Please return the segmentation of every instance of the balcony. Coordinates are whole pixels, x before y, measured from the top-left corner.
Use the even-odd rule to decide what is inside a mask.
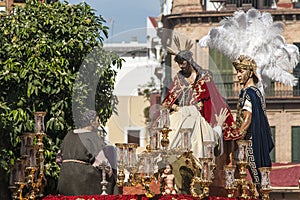
[[[274,108],[283,108],[281,107],[288,108],[300,108],[300,90],[299,86],[291,87],[286,86],[281,83],[276,82],[272,82],[269,89],[265,91],[266,95],[265,96],[267,105]],[[229,105],[232,109],[236,109],[237,100],[238,98],[239,92],[241,88],[236,78],[236,74],[222,74],[218,76],[214,76],[214,80],[219,90],[224,97],[227,101]]]

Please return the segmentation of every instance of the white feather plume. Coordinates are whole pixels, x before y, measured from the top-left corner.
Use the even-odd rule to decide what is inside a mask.
[[[279,81],[289,86],[295,86],[297,83],[297,79],[291,73],[298,63],[299,61],[299,51],[298,47],[292,44],[287,44],[282,34],[284,29],[284,24],[281,22],[274,22],[270,13],[264,12],[262,13],[255,9],[251,9],[246,12],[242,11],[237,11],[232,15],[234,16],[223,19],[218,27],[212,28],[207,35],[200,39],[199,43],[201,47],[207,47],[217,49],[231,60],[234,61],[241,55],[249,56],[254,59],[257,65],[257,73],[258,77],[261,82],[259,84],[266,88],[271,80]]]

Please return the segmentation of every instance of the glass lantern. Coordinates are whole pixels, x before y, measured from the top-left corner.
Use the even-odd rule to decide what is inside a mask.
[[[17,162],[16,160],[15,167],[16,171],[14,179],[15,183],[21,183],[25,182],[25,172],[24,167],[25,167],[22,161],[18,160]]]
[[[146,153],[142,155],[142,172],[144,175],[145,176],[150,177],[148,176],[153,176],[154,172],[154,158],[152,154],[150,153]]]
[[[151,128],[149,128],[150,142],[150,147],[152,150],[156,150],[159,149],[160,138],[159,137],[158,130]]]
[[[160,118],[158,126],[158,128],[165,128],[170,126],[169,110],[166,108],[162,108],[160,111]]]
[[[211,181],[211,167],[212,159],[210,158],[199,158],[201,165],[202,166],[200,176],[201,180],[206,181]]]
[[[211,158],[213,159],[214,162],[215,155],[214,157],[214,152],[215,142],[213,141],[203,141],[204,149],[204,157]]]
[[[262,167],[260,168],[259,169],[260,173],[261,171],[261,186],[263,190],[266,189],[270,189],[270,177],[271,167]]]
[[[224,166],[225,176],[225,189],[230,189],[235,187],[235,178],[234,176],[236,167],[233,165],[226,165],[228,166]]]
[[[34,143],[35,133],[25,132],[27,133],[23,133],[23,135],[21,137],[21,142],[20,155],[24,157],[28,156],[27,148],[30,148],[34,146]]]
[[[130,168],[135,168],[137,163],[137,157],[136,150],[138,146],[138,144],[134,143],[128,143],[127,146],[127,167]]]
[[[188,151],[190,151],[191,147],[191,138],[192,128],[181,128],[179,132],[181,133],[181,140],[182,144],[181,145],[183,149],[183,150]]]
[[[45,131],[44,118],[46,114],[46,112],[34,112],[35,120],[35,132],[38,133],[45,133]]]
[[[249,162],[248,161],[248,154],[247,149],[250,144],[251,141],[249,140],[239,140],[237,141],[238,147],[238,162],[243,163]]]
[[[117,148],[117,160],[118,166],[124,166],[126,164],[127,158],[127,150],[126,150],[127,148],[125,143],[117,143],[115,144]]]

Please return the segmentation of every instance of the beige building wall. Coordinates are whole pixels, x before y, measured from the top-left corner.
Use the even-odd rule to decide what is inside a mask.
[[[269,119],[270,125],[271,126],[275,126],[275,157],[277,162],[288,163],[286,162],[291,162],[292,157],[291,153],[292,149],[291,150],[292,144],[292,126],[300,126],[300,109],[295,109],[287,110],[281,109],[283,110],[267,110],[267,114]]]
[[[147,139],[148,139],[147,135],[145,119],[144,114],[144,109],[151,104],[146,100],[144,96],[118,96],[119,103],[117,107],[118,114],[113,114],[106,125],[106,127],[108,130],[108,139],[112,144],[119,143],[127,143],[126,138],[126,129],[136,129],[141,130],[145,137],[141,137],[140,143],[145,145],[138,147],[138,152],[145,150],[145,147],[148,143]]]

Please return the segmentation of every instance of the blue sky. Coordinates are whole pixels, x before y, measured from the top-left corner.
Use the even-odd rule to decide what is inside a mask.
[[[124,41],[126,40],[130,41],[131,37],[137,36],[138,41],[146,41],[146,36],[143,34],[146,27],[146,20],[148,16],[157,17],[160,13],[160,0],[85,0],[85,2],[91,6],[95,10],[97,15],[102,15],[106,19],[107,23],[106,25],[110,27],[109,34],[109,38],[115,38],[115,40],[120,40]],[[84,1],[82,0],[68,0],[69,3],[73,4],[77,4]]]

